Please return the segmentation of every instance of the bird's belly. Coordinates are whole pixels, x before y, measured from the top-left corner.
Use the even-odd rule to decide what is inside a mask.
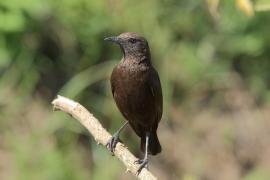
[[[142,81],[134,79],[133,80],[129,78],[129,80],[122,79],[118,87],[115,91],[115,95],[114,96],[116,103],[118,107],[122,113],[127,119],[127,120],[132,121],[138,123],[143,126],[151,126],[154,121],[154,117],[153,117],[156,113],[154,112],[153,97],[146,84]]]

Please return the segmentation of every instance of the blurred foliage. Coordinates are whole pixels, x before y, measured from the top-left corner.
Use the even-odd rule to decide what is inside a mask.
[[[160,135],[164,151],[150,167],[163,179],[222,179],[216,172],[211,163],[211,155],[216,148],[221,155],[217,158],[228,157],[229,168],[221,172],[230,172],[226,179],[269,179],[269,174],[256,158],[258,154],[256,150],[242,156],[242,142],[254,142],[249,139],[253,132],[258,139],[267,131],[262,124],[268,122],[260,119],[252,130],[250,136],[242,132],[241,125],[245,128],[248,123],[240,121],[245,117],[262,117],[258,112],[268,107],[270,102],[270,38],[269,34],[270,24],[270,17],[268,0],[228,0],[224,1],[216,0],[199,1],[193,0],[150,0],[146,1],[114,0],[60,0],[56,1],[26,0],[1,0],[0,6],[0,179],[133,179],[125,173],[123,165],[109,155],[105,149],[97,145],[82,127],[64,114],[51,112],[50,101],[59,93],[79,101],[94,113],[112,133],[123,123],[123,118],[115,106],[110,92],[109,77],[113,67],[121,57],[120,49],[104,42],[104,37],[118,34],[128,31],[138,32],[148,39],[152,51],[153,63],[158,70],[162,81],[165,107]],[[137,137],[130,131],[123,133],[123,140],[134,153],[139,154]],[[217,138],[209,142],[217,145],[208,150],[201,142],[208,142],[208,135]],[[170,142],[175,140],[178,146],[171,149]],[[241,111],[243,116],[225,114]],[[236,119],[233,123],[230,119]]]

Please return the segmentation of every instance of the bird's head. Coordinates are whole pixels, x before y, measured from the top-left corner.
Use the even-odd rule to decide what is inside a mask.
[[[125,32],[127,33],[123,33],[118,36],[108,37],[104,39],[104,40],[113,42],[119,45],[121,48],[123,52],[125,57],[135,57],[144,58],[142,57],[150,58],[150,53],[148,43],[146,39],[136,33],[130,32]]]

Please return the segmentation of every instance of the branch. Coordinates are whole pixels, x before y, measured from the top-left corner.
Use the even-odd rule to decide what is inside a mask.
[[[98,144],[102,144],[104,147],[108,141],[112,136],[105,130],[97,119],[85,108],[83,106],[76,102],[70,99],[58,95],[57,98],[52,101],[53,106],[55,111],[56,110],[60,110],[65,112],[71,115],[83,125],[92,135],[97,143]],[[114,152],[115,156],[123,162],[127,169],[127,171],[129,171],[139,179],[144,180],[156,180],[157,178],[149,171],[145,168],[144,167],[138,176],[137,172],[139,167],[139,165],[134,163],[137,159],[123,144],[119,142],[117,144]]]

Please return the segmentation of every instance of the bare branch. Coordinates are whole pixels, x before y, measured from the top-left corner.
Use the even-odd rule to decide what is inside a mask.
[[[105,130],[97,119],[85,108],[83,106],[76,102],[72,100],[58,95],[56,99],[52,101],[53,106],[55,111],[56,110],[60,110],[65,112],[71,115],[83,125],[92,135],[97,143],[102,145],[105,146],[108,141],[112,136]],[[139,165],[134,163],[137,159],[123,144],[119,142],[116,146],[114,154],[119,159],[123,162],[127,169],[127,171],[129,171],[139,179],[144,180],[155,180],[157,179],[151,172],[144,168],[140,173],[138,176],[137,172],[139,167]]]

